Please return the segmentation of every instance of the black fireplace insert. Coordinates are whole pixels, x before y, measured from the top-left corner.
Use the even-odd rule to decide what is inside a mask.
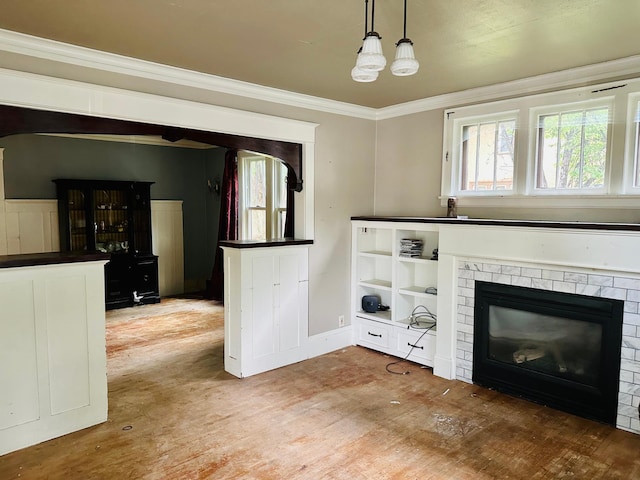
[[[577,415],[615,425],[618,399],[623,310],[624,302],[620,300],[542,290],[524,287],[475,281],[473,382],[540,403]]]

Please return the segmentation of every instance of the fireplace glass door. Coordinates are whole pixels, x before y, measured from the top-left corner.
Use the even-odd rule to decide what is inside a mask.
[[[602,324],[583,321],[493,305],[489,305],[489,326],[488,355],[493,360],[510,365],[514,365],[546,375],[555,376],[595,387],[599,384],[601,372],[600,367],[602,336]]]

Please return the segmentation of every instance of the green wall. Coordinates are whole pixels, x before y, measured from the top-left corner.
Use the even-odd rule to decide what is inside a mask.
[[[222,179],[225,148],[194,149],[39,135],[15,135],[0,139],[0,148],[4,148],[4,163],[5,195],[7,199],[56,199],[56,189],[52,179],[65,178],[142,181],[155,182],[151,189],[151,198],[155,200],[183,200],[185,285],[200,284],[202,280],[210,277],[217,238],[220,196],[208,190],[207,179],[213,183]]]

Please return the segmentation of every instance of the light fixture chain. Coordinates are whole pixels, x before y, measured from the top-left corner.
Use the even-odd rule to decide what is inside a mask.
[[[368,1],[370,0],[365,0],[365,30],[363,39],[364,38],[365,38],[368,32]]]
[[[371,26],[371,30],[372,32],[375,31],[374,23],[375,7],[375,0],[372,0],[372,6],[371,19],[372,21]]]
[[[407,37],[406,33],[407,19],[407,0],[404,0],[404,17],[403,34],[403,38],[405,38]]]

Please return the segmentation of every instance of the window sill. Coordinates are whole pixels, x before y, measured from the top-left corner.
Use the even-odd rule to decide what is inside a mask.
[[[637,209],[640,201],[640,195],[594,195],[574,196],[560,195],[530,196],[507,195],[503,196],[468,196],[456,197],[458,207],[489,207],[512,208],[534,208],[557,209],[596,208]],[[442,207],[447,207],[447,197],[440,196],[440,203]]]

